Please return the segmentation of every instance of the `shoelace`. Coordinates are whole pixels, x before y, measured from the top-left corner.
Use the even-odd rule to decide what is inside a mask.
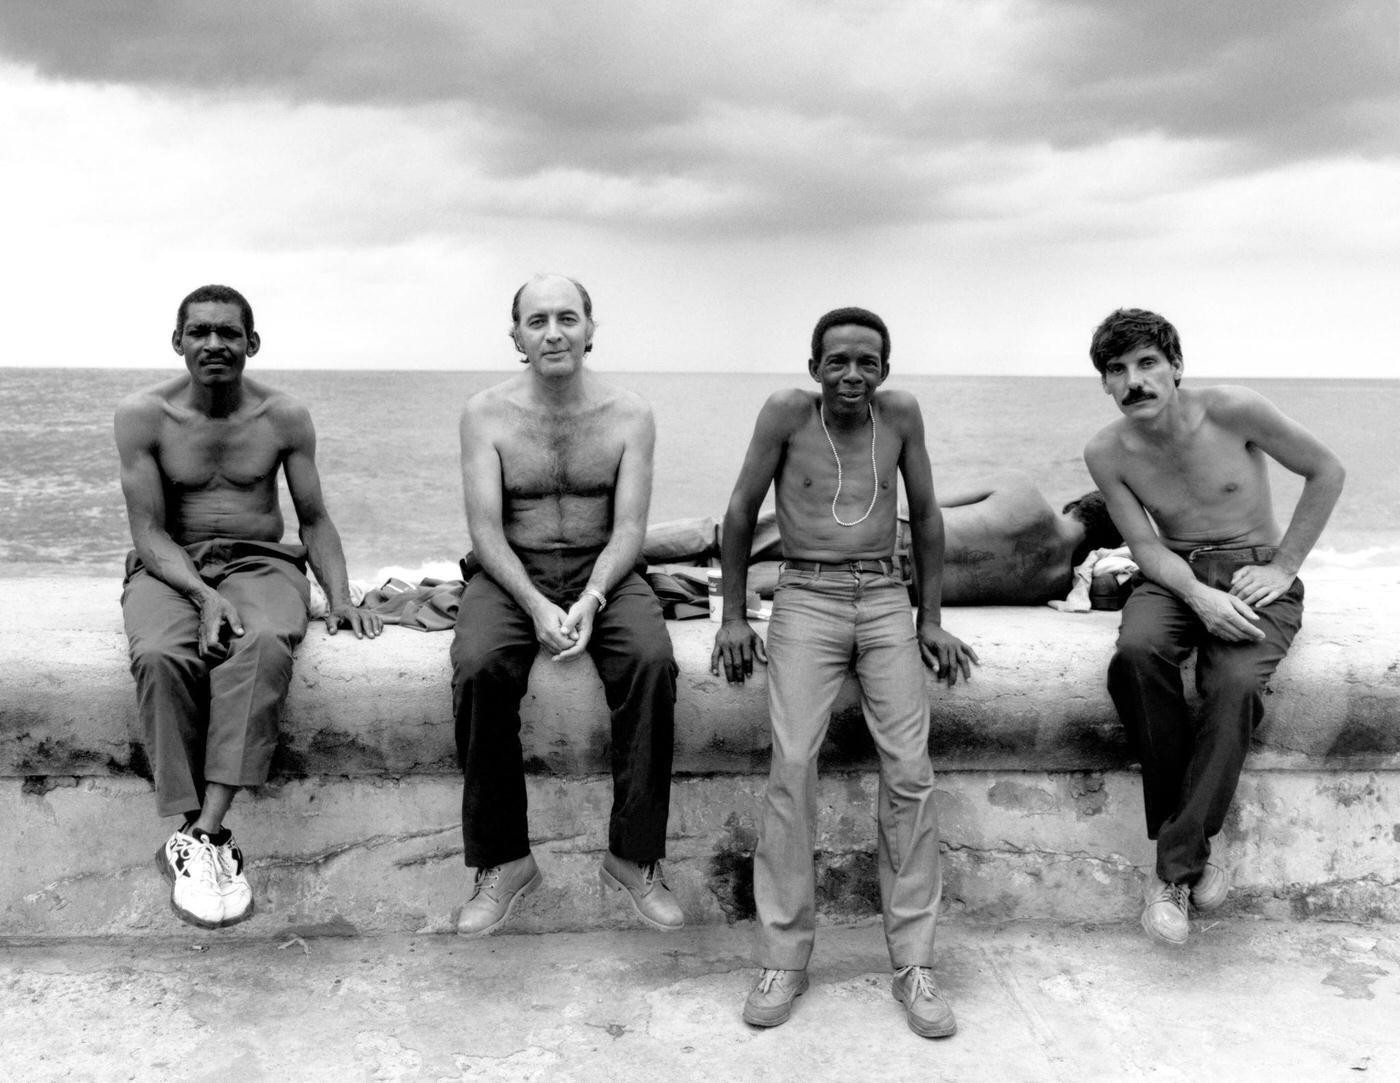
[[[484,890],[495,887],[500,877],[502,866],[496,866],[478,870],[475,878],[473,899]]]
[[[214,846],[206,839],[191,838],[190,842],[180,842],[178,853],[183,862],[183,868],[186,875],[208,888],[217,888],[218,855]],[[196,859],[196,851],[203,851],[205,860]]]
[[[1190,886],[1184,883],[1164,884],[1155,901],[1166,901],[1180,909],[1186,910],[1189,902]]]
[[[937,998],[941,996],[928,968],[913,965],[899,968],[896,973],[897,977],[903,977],[912,972],[913,980],[908,994],[911,1001],[922,995]]]
[[[773,985],[783,972],[781,969],[764,969],[761,976],[758,987],[759,992],[766,994],[770,991]]]

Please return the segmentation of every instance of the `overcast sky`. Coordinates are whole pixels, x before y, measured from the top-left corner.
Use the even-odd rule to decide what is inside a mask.
[[[266,0],[221,4],[110,0],[7,0],[0,8],[0,277],[8,335],[0,364],[167,366],[176,302],[194,286],[216,280],[244,290],[256,309],[265,367],[511,368],[507,308],[514,288],[535,271],[569,272],[590,286],[599,324],[594,363],[605,370],[793,370],[803,365],[810,325],[829,307],[862,303],[890,322],[897,370],[933,373],[1090,373],[1086,346],[1094,325],[1117,305],[1157,308],[1180,327],[1189,373],[1211,376],[1396,376],[1400,341],[1400,4],[1395,0],[1184,2],[1001,0],[749,0],[743,4]]]

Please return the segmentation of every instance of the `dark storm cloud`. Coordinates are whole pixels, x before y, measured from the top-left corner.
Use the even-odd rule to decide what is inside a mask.
[[[448,131],[454,116],[470,120],[473,136],[459,153],[475,172],[499,182],[567,173],[626,181],[639,197],[684,186],[694,197],[660,205],[659,215],[699,225],[796,227],[837,217],[854,224],[956,217],[966,184],[1013,180],[1036,147],[1073,152],[1137,135],[1213,145],[1210,169],[1224,177],[1332,155],[1387,157],[1400,152],[1397,7],[1387,0],[1276,3],[1146,2],[827,4],[776,1],[727,10],[702,5],[525,3],[489,11],[454,3],[292,3],[276,0],[217,6],[34,0],[0,7],[0,51],[55,79],[152,87],[168,92],[401,109],[433,107]],[[629,217],[627,199],[594,206],[597,217]]]

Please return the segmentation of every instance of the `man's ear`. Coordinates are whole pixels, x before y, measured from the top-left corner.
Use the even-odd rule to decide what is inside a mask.
[[[172,332],[171,341],[172,346],[177,355],[183,356],[183,352],[181,344],[182,334],[182,328],[177,328]]]
[[[811,377],[814,381],[820,383],[819,370],[819,366],[820,362],[817,358],[813,357],[808,359],[808,370]]]
[[[1184,370],[1184,364],[1182,360],[1174,360],[1170,362],[1174,370],[1174,385],[1179,386],[1181,382]]]
[[[256,354],[260,348],[260,336],[256,331],[248,336],[248,343],[246,351],[246,356],[252,356]]]

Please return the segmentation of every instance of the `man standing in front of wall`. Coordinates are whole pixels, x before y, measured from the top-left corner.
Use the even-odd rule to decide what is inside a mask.
[[[880,317],[862,308],[842,308],[823,315],[814,328],[808,371],[821,391],[777,391],[764,403],[725,517],[722,547],[724,616],[713,650],[711,670],[734,684],[752,674],[754,660],[768,661],[772,759],[753,866],[761,974],[745,1005],[742,1018],[753,1026],[776,1026],[788,1020],[794,1000],[808,989],[807,967],[815,939],[816,762],[836,697],[854,661],[864,712],[879,754],[878,862],[885,935],[894,975],[892,989],[912,1030],[927,1038],[948,1037],[956,1031],[955,1016],[933,980],[934,941],[941,886],[938,828],[931,759],[926,664],[951,684],[978,659],[972,649],[940,626],[943,533],[918,402],[907,392],[880,389],[889,372],[890,335]],[[747,563],[758,508],[773,483],[784,556],[766,646],[745,618]],[[920,601],[916,618],[911,615],[907,588],[894,572],[898,473],[903,477],[909,504],[913,563]]]

